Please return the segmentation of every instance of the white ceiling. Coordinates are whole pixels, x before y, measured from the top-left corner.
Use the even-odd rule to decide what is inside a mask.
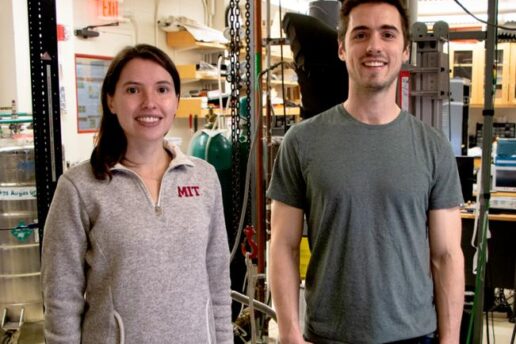
[[[432,15],[455,14],[464,14],[463,9],[453,0],[418,0],[418,13],[421,15]],[[487,13],[488,5],[488,1],[472,0],[459,0],[459,2],[471,12],[475,14],[483,14]],[[516,13],[516,0],[498,0],[498,13]]]
[[[443,20],[447,22],[451,25],[482,25],[475,19],[468,14],[453,0],[418,0],[417,5],[418,21],[427,22],[434,22],[439,20]],[[502,24],[509,21],[516,21],[516,0],[498,0],[498,23]],[[458,0],[462,5],[477,17],[485,21],[487,21],[488,1],[472,0]]]
[[[478,25],[477,21],[466,13],[454,0],[417,0],[417,10],[418,16],[417,21],[430,22],[434,22],[440,20],[445,20],[451,25]],[[498,20],[500,24],[508,21],[516,21],[516,0],[498,0]],[[487,20],[487,12],[489,0],[457,0],[467,9],[481,19]],[[286,9],[307,13],[309,3],[315,0],[268,0],[273,5],[280,5]],[[407,0],[409,3],[413,0]]]

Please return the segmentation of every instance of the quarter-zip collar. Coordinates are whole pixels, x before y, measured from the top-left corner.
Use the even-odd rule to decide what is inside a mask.
[[[163,181],[169,171],[181,166],[188,166],[193,167],[194,165],[193,161],[179,149],[179,147],[171,143],[164,139],[163,144],[165,149],[172,155],[172,159],[163,176],[160,182],[160,187],[158,197],[156,204],[153,203],[150,195],[143,181],[139,175],[127,167],[120,163],[115,164],[111,169],[111,171],[123,171],[127,172],[136,176],[142,187],[147,197],[153,206],[156,214],[158,216],[162,215],[161,200],[161,196],[163,188]]]
[[[193,162],[187,155],[182,152],[178,146],[165,140],[164,139],[163,144],[164,148],[172,155],[172,159],[165,173],[172,169],[183,165],[190,166],[194,166]],[[112,171],[121,170],[131,170],[120,163],[116,163],[110,170]]]

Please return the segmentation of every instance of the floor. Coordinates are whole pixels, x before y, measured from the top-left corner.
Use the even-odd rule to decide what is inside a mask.
[[[494,312],[492,318],[489,314],[489,323],[490,325],[488,329],[484,321],[484,336],[483,343],[492,344],[498,343],[501,344],[507,344],[511,343],[511,339],[515,326],[515,324],[508,321],[506,313],[502,313]],[[487,331],[489,334],[489,339],[488,341]]]
[[[15,344],[44,344],[43,331],[43,322],[36,323],[25,323],[23,326],[23,330],[19,332],[12,338],[8,341],[4,337],[0,336],[1,342],[3,344],[4,342],[8,344],[14,343]]]
[[[485,322],[483,327],[484,333],[483,344],[510,344],[515,325],[514,323],[509,322],[506,313],[494,312],[489,314],[489,328],[486,327]],[[28,328],[20,338],[18,344],[42,344],[40,330],[41,332],[41,324],[34,324],[33,328]],[[269,337],[267,343],[270,344],[275,344],[279,343],[277,340],[278,331],[276,322],[272,320],[269,323]]]
[[[483,331],[484,333],[483,344],[511,344],[511,340],[515,326],[515,324],[510,322],[507,316],[507,313],[493,312],[489,314],[489,327],[486,326],[485,315],[484,316]],[[18,338],[19,342],[16,344],[43,344],[42,337],[42,323],[35,323],[33,324],[25,324],[23,334]],[[273,344],[280,343],[277,341],[278,333],[278,329],[275,321],[271,320],[269,323],[269,337],[266,343],[269,344]]]

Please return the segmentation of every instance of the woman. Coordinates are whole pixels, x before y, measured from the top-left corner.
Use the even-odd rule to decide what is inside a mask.
[[[111,63],[101,90],[103,113],[98,139],[90,160],[70,169],[60,178],[46,222],[42,256],[42,278],[45,307],[45,331],[47,344],[60,343],[232,343],[228,246],[223,214],[220,186],[214,168],[202,160],[186,156],[175,146],[168,144],[164,139],[172,124],[179,103],[180,79],[175,66],[168,56],[155,47],[141,44],[122,50]]]

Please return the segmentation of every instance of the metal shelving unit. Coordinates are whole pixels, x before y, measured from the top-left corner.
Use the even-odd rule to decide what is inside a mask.
[[[43,237],[42,223],[44,224],[57,183],[57,179],[63,173],[62,160],[59,96],[59,94],[56,18],[56,5],[55,0],[28,0],[28,15],[32,89],[33,111],[34,143],[36,175],[38,217],[40,237]]]

